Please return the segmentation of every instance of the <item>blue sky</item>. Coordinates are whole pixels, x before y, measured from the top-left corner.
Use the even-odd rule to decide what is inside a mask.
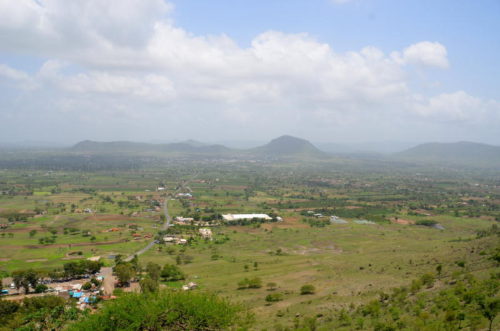
[[[448,141],[469,140],[500,144],[500,25],[500,2],[496,0],[462,1],[294,0],[245,1],[153,0],[93,0],[72,3],[62,0],[0,1],[0,139],[4,141],[41,140],[74,142],[84,139],[107,140],[179,140],[191,138],[208,141],[233,140],[266,140],[282,134],[292,134],[316,141],[332,142],[399,141]]]

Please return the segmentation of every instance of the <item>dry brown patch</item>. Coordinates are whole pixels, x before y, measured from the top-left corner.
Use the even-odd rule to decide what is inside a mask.
[[[93,215],[95,216],[89,216],[85,218],[85,220],[96,221],[130,221],[135,220],[134,218],[122,215],[113,215],[97,216]]]
[[[401,219],[391,219],[391,222],[396,224],[407,225],[415,224],[415,221],[411,220]]]

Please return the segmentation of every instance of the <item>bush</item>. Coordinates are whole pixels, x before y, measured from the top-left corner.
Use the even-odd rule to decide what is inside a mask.
[[[46,285],[42,284],[38,284],[35,288],[35,293],[43,293],[47,291],[48,289],[48,287]]]
[[[87,282],[83,284],[82,287],[83,290],[90,290],[92,288],[92,284],[91,282]]]
[[[161,272],[161,277],[166,281],[176,281],[185,279],[185,275],[176,265],[166,264],[163,268]]]
[[[430,273],[425,273],[427,274],[422,275],[420,279],[421,279],[422,284],[429,288],[433,287],[435,281],[435,277],[434,275]]]
[[[109,330],[170,330],[174,331],[189,330],[216,330],[227,329],[231,326],[245,322],[238,319],[239,308],[230,304],[227,300],[212,295],[193,292],[160,291],[155,293],[139,294],[127,294],[109,303],[94,314],[87,315],[81,320],[69,326],[68,331]]]
[[[262,282],[261,278],[257,277],[255,277],[250,279],[249,278],[248,287],[251,288],[261,288],[262,286]]]
[[[315,292],[315,287],[312,285],[308,284],[301,286],[300,293],[302,295],[307,295],[314,294]]]
[[[418,225],[422,226],[426,226],[431,227],[437,224],[437,222],[433,220],[417,220],[415,224]]]
[[[255,277],[250,279],[246,278],[238,282],[238,289],[257,288],[261,288],[262,286],[262,282],[261,278],[257,277]]]
[[[268,294],[265,299],[267,303],[268,302],[275,302],[282,301],[283,299],[283,295],[280,293],[271,293],[273,294]]]

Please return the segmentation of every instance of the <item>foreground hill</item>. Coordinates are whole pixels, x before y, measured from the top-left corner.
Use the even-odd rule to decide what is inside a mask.
[[[250,152],[260,156],[273,157],[291,157],[298,158],[323,157],[327,155],[307,140],[291,136],[285,135],[274,139],[267,144],[253,149]]]
[[[487,167],[500,167],[500,146],[494,146],[480,143],[468,142],[459,142],[455,143],[428,143],[419,145],[399,153],[394,154],[395,158],[418,162],[458,165],[478,166]]]

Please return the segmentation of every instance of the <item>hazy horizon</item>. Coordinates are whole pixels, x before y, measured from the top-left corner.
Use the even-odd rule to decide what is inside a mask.
[[[318,144],[365,145],[415,145],[419,143],[469,141],[500,145],[500,68],[498,61],[500,42],[499,2],[492,0],[478,2],[434,1],[427,0],[414,3],[393,1],[353,0],[278,1],[240,3],[219,0],[206,2],[191,0],[119,0],[70,2],[62,0],[0,1],[0,141],[4,144],[24,142],[62,142],[67,146],[83,140],[110,141],[171,142],[192,139],[210,143],[261,144],[286,133]]]

